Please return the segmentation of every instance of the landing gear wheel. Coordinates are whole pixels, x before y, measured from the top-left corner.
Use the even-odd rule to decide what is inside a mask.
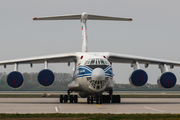
[[[114,94],[112,97],[112,103],[116,103],[116,99],[114,98],[116,98]]]
[[[112,98],[112,103],[120,103],[121,101],[120,95],[113,95]]]
[[[91,104],[93,104],[93,97],[91,97]]]
[[[63,102],[64,98],[63,100],[63,95],[60,95],[60,103],[64,103]]]
[[[122,96],[118,95],[118,101],[116,102],[121,103],[121,97]]]
[[[99,97],[96,97],[96,104],[99,104]]]
[[[102,95],[102,103],[106,103],[106,96],[104,95]]]
[[[78,103],[78,96],[76,95],[74,95],[74,103]]]
[[[70,103],[73,103],[74,99],[73,101],[73,95],[70,95]]]
[[[110,95],[107,95],[107,103],[110,103],[111,97]]]
[[[102,104],[102,95],[100,98],[100,104]]]
[[[90,97],[87,97],[87,104],[90,104]]]
[[[64,98],[64,103],[67,103],[68,99],[68,95],[65,95]]]

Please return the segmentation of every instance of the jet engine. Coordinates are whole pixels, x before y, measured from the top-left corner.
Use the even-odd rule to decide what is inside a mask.
[[[163,88],[168,88],[166,89],[174,87],[176,83],[177,80],[175,75],[171,72],[166,72],[162,73],[162,75],[158,78],[157,82],[160,87]]]
[[[21,73],[17,71],[12,71],[14,72],[9,73],[7,77],[7,82],[10,87],[15,88],[20,88],[22,85],[24,80],[22,74]]]
[[[44,69],[40,71],[38,75],[38,82],[43,86],[50,86],[54,81],[54,75],[52,71],[48,69]]]
[[[134,71],[133,72],[130,76],[129,80],[130,84],[137,87],[145,85],[148,79],[147,73],[143,70],[141,69],[137,69]]]

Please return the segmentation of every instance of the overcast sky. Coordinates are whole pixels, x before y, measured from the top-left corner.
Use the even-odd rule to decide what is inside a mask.
[[[95,21],[87,20],[88,34],[88,52],[111,52],[155,58],[177,61],[180,61],[180,12],[180,0],[27,0],[0,0],[0,61],[5,60],[30,57],[73,52],[81,52],[81,24],[79,20],[67,21],[32,21],[34,17],[59,15],[72,14],[78,14],[85,12],[92,14],[116,16],[121,17],[129,17],[133,19],[133,22]],[[120,83],[129,83],[129,76],[133,70],[129,64],[113,64],[114,75],[115,82]],[[140,66],[148,73],[148,83],[156,84],[157,78],[161,73],[156,65],[151,65],[147,68],[144,68],[144,64]],[[68,67],[67,64],[49,64],[50,69],[55,72],[62,72],[71,73],[72,69],[72,66]],[[27,65],[19,65],[19,72],[37,72],[44,68],[43,64],[39,65],[35,65],[32,69]],[[180,84],[180,68],[176,67],[175,68],[170,70],[170,71],[174,72],[178,79],[177,83]],[[0,72],[6,72],[8,73],[12,71],[14,66],[9,66],[5,69],[0,65]]]

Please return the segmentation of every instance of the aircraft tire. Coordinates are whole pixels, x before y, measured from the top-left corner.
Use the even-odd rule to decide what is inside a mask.
[[[104,95],[102,95],[102,103],[106,103],[106,96]]]
[[[118,95],[118,103],[121,103],[121,97],[122,96]]]
[[[114,94],[112,97],[112,103],[116,103],[116,96]]]
[[[109,99],[108,101],[108,96],[110,95],[106,95],[105,98],[105,103],[108,103]]]
[[[96,97],[96,104],[99,104],[99,97]]]
[[[93,104],[93,97],[91,97],[91,104]]]
[[[73,95],[70,95],[70,103],[73,103],[74,99],[73,100]]]
[[[106,95],[103,95],[103,103],[107,103],[107,99]]]
[[[87,104],[90,104],[90,97],[88,95],[87,100]]]
[[[64,97],[64,103],[67,103],[68,99],[68,96],[66,94]]]
[[[74,95],[74,103],[78,103],[78,96],[76,95]]]
[[[109,95],[107,95],[107,103],[110,103],[111,101],[111,96]]]
[[[121,98],[120,95],[113,95],[112,99],[112,103],[120,103],[121,102]]]
[[[63,95],[60,95],[60,103],[64,103],[63,102],[64,98],[63,100]]]
[[[102,104],[102,95],[100,98],[100,104]]]
[[[119,103],[119,95],[116,95],[116,103]]]

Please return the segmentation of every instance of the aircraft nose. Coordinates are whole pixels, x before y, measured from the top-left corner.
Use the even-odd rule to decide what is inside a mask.
[[[92,80],[105,80],[105,73],[103,69],[99,68],[95,68],[92,73]]]

